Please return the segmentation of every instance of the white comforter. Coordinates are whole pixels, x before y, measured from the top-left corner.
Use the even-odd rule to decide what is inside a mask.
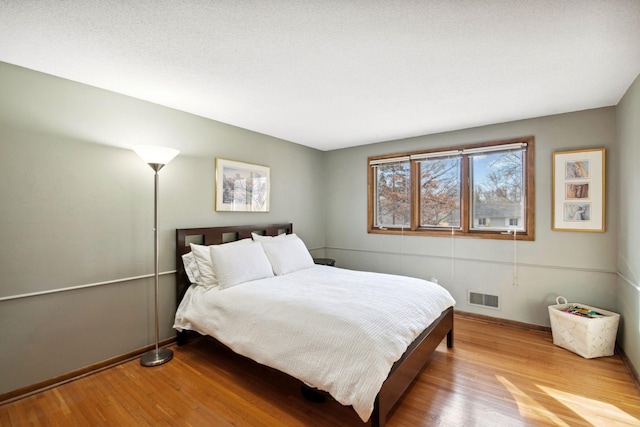
[[[456,304],[451,295],[441,286],[424,280],[400,276],[354,271],[324,266],[315,267],[280,276],[248,282],[223,290],[213,289],[206,291],[201,287],[192,286],[178,308],[174,327],[179,330],[187,329],[213,336],[236,352],[258,362],[286,373],[314,387],[328,392],[342,405],[352,405],[363,421],[367,421],[371,415],[376,397],[394,362],[398,360],[413,340],[447,308]]]

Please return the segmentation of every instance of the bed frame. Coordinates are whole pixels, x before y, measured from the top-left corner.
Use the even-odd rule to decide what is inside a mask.
[[[439,318],[423,331],[409,347],[403,355],[392,367],[389,374],[376,398],[374,409],[370,421],[372,427],[384,427],[386,420],[392,412],[397,403],[431,357],[436,348],[446,335],[448,348],[453,347],[453,307],[444,311]],[[190,243],[208,245],[219,244],[251,237],[252,232],[269,236],[274,236],[285,233],[289,234],[293,233],[293,224],[289,223],[277,224],[180,229],[176,230],[177,305],[179,305],[190,283],[185,271],[181,256],[190,252]],[[186,344],[187,331],[177,333],[177,340],[179,345]]]

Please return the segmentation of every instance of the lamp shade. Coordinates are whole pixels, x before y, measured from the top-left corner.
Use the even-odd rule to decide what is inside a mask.
[[[174,149],[165,147],[142,145],[137,146],[133,146],[132,148],[147,164],[151,164],[166,165],[174,158],[179,154],[179,150]]]

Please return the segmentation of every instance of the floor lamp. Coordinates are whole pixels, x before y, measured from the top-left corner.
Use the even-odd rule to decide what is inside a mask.
[[[155,291],[155,349],[149,351],[142,355],[140,361],[143,366],[156,366],[167,362],[172,359],[173,355],[172,350],[165,348],[159,348],[158,305],[159,273],[158,214],[158,197],[159,177],[158,172],[176,156],[178,155],[179,151],[174,149],[162,147],[150,146],[135,146],[131,148],[155,171],[155,183],[154,187],[155,191],[154,204],[154,255]]]

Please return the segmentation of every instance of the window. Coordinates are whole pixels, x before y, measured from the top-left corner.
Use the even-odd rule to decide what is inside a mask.
[[[518,231],[523,231],[523,227],[517,227],[518,220],[524,216],[524,208],[523,204],[524,198],[523,153],[522,148],[516,144],[515,149],[486,152],[482,151],[469,153],[472,211],[473,224],[477,224],[486,229],[505,230],[516,227]],[[486,220],[481,224],[475,218]]]
[[[460,187],[461,179],[461,160],[459,156],[453,157],[437,157],[425,158],[418,160],[420,194],[419,198],[420,204],[420,227],[459,227],[461,219]]]
[[[394,227],[409,227],[410,213],[410,167],[409,158],[404,159],[400,158],[372,164],[374,170],[375,178],[374,186],[375,190],[375,203],[376,207],[374,217],[374,221],[375,227],[381,228]]]
[[[431,235],[448,235],[452,233],[474,237],[500,239],[510,238],[506,231],[516,230],[518,240],[534,240],[534,137],[516,139],[418,152],[369,158],[369,233]]]

